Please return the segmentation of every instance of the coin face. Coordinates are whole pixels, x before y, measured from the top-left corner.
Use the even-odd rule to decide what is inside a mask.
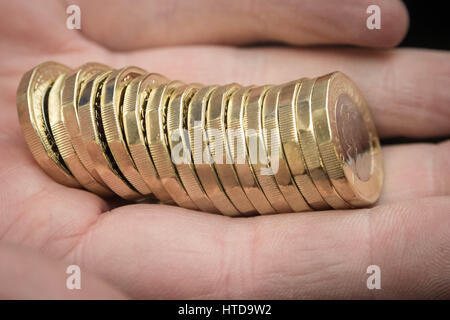
[[[60,154],[50,127],[48,117],[48,102],[50,90],[58,77],[71,72],[69,68],[63,65],[53,62],[47,62],[36,67],[25,74],[22,78],[17,91],[17,106],[19,119],[25,139],[36,161],[46,173],[56,181],[67,186],[74,187],[80,187],[79,183],[73,176]]]
[[[345,162],[361,181],[368,181],[370,177],[372,169],[372,157],[370,153],[371,150],[369,134],[362,116],[360,112],[352,100],[347,94],[343,93],[338,97],[335,108],[336,125],[338,130],[339,140],[340,141],[343,155],[343,159]]]
[[[123,124],[124,132],[128,149],[137,169],[141,175],[151,192],[162,202],[168,204],[174,203],[172,199],[165,189],[156,170],[154,162],[151,156],[147,141],[147,137],[145,117],[148,99],[152,91],[159,86],[168,82],[166,78],[158,74],[153,73],[136,78],[130,82],[126,89],[123,105]]]
[[[354,83],[344,74],[336,72],[317,79],[313,89],[312,96],[313,105],[312,114],[317,141],[323,162],[333,186],[342,198],[352,206],[359,207],[373,204],[378,198],[381,192],[383,173],[381,149],[375,126],[366,103],[361,93]]]

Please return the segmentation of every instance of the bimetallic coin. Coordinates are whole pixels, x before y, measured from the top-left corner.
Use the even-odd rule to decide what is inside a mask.
[[[336,72],[318,78],[314,85],[311,96],[311,110],[313,123],[319,149],[323,163],[332,184],[340,196],[352,206],[359,207],[373,204],[379,197],[382,186],[383,178],[382,155],[378,136],[367,105],[361,93],[354,83],[343,73]]]
[[[73,167],[73,173],[84,187],[102,196],[109,196],[113,194],[98,175],[94,169],[94,165],[89,156],[81,137],[78,113],[78,102],[81,89],[85,84],[87,79],[91,77],[110,70],[108,66],[97,63],[86,63],[75,71],[67,75],[61,87],[61,113],[59,122],[62,122],[65,130],[61,129],[62,132],[59,143],[66,146],[61,153],[69,168]],[[69,148],[69,141],[71,145]]]
[[[209,99],[206,111],[206,127],[207,143],[209,151],[213,159],[211,166],[213,166],[224,189],[228,197],[241,214],[248,216],[256,214],[256,209],[248,199],[242,187],[234,167],[231,165],[232,161],[231,154],[229,148],[227,136],[226,117],[228,103],[232,94],[242,87],[237,84],[229,84],[231,85],[221,86],[213,91]]]
[[[165,189],[156,170],[153,160],[151,156],[147,141],[147,135],[145,121],[145,115],[149,96],[151,92],[161,85],[168,82],[166,78],[158,74],[153,73],[133,79],[128,85],[124,96],[123,109],[123,125],[126,142],[133,160],[140,174],[151,191],[162,203],[170,204],[174,203],[172,199]]]
[[[122,131],[122,108],[124,91],[129,82],[133,79],[146,73],[144,70],[134,67],[128,67],[112,72],[105,81],[101,94],[101,101],[102,107],[100,108],[106,140],[114,159],[124,176],[134,187],[137,191],[143,195],[149,195],[151,191],[138,171],[134,162],[130,155]]]
[[[187,121],[189,136],[189,141],[192,154],[192,158],[196,172],[207,195],[217,209],[223,214],[229,216],[238,216],[239,212],[228,197],[218,177],[214,167],[211,164],[211,156],[208,148],[205,124],[206,120],[206,111],[209,98],[217,86],[208,86],[200,89],[193,97],[190,102]]]
[[[263,86],[252,88],[249,93],[248,99],[244,107],[244,127],[246,140],[246,144],[249,156],[249,162],[253,169],[261,187],[264,193],[270,202],[273,208],[279,213],[293,212],[293,210],[289,205],[280,190],[272,173],[266,148],[265,147],[264,134],[262,128],[262,123],[261,114],[264,100],[268,91],[273,86]]]
[[[94,169],[103,182],[114,192],[121,197],[127,200],[135,200],[143,197],[128,181],[124,176],[114,159],[106,140],[100,109],[104,107],[101,103],[101,92],[106,80],[113,71],[107,71],[98,76],[92,76],[86,83],[81,90],[79,100],[78,113],[81,135],[83,143],[92,161],[95,165]]]
[[[56,80],[59,76],[72,72],[69,68],[63,65],[53,62],[46,62],[27,72],[22,78],[17,91],[17,100],[18,115],[22,130],[26,141],[36,161],[46,173],[56,181],[64,185],[72,187],[80,187],[80,185],[73,176],[60,154],[48,123],[48,105],[49,91]]]
[[[111,191],[97,182],[88,172],[81,162],[74,149],[69,135],[64,124],[62,113],[61,95],[64,85],[66,76],[61,74],[55,82],[49,94],[48,111],[49,124],[54,138],[60,154],[67,166],[78,181],[85,189],[105,197],[114,195]]]
[[[187,135],[187,116],[190,100],[202,85],[193,84],[192,85],[182,86],[175,89],[171,95],[167,112],[167,134],[172,156],[172,160],[175,165],[180,178],[188,194],[192,200],[200,210],[208,212],[217,213],[217,209],[207,195],[198,177],[192,162],[192,157],[189,142],[189,138]]]
[[[274,87],[267,92],[264,102],[262,113],[263,123],[263,127],[265,135],[266,148],[270,162],[270,167],[280,190],[284,196],[289,205],[295,212],[310,211],[311,207],[307,203],[296,184],[285,157],[284,150],[279,131],[282,126],[284,131],[290,129],[285,127],[289,127],[293,130],[292,125],[295,119],[282,119],[287,121],[279,122],[278,115],[278,111],[279,103],[283,108],[288,101],[279,101],[280,95],[281,87]],[[293,90],[290,101],[291,105],[295,103],[295,95]]]
[[[298,126],[297,130],[300,137],[299,142],[302,149],[309,175],[312,179],[314,184],[321,195],[328,205],[335,209],[343,209],[351,207],[339,195],[333,187],[328,177],[327,169],[323,165],[317,143],[317,138],[314,132],[311,110],[312,103],[311,98],[312,88],[314,84],[314,80],[308,79],[304,79],[302,82],[301,88],[297,98],[297,122]]]
[[[258,212],[258,213],[263,215],[276,213],[261,188],[252,167],[249,163],[249,157],[246,146],[246,142],[244,128],[244,107],[249,92],[252,87],[245,87],[247,88],[242,88],[233,94],[228,104],[227,113],[227,139],[232,160],[232,164],[238,176],[243,189],[249,199]]]
[[[168,142],[167,131],[167,106],[171,95],[176,88],[183,84],[178,81],[174,81],[160,86],[151,92],[148,99],[145,119],[149,149],[156,168],[162,183],[166,190],[177,204],[182,207],[196,210],[198,208],[189,196],[182,182],[172,161],[171,152]]]

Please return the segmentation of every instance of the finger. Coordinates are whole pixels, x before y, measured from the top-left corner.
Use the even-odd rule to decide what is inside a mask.
[[[450,195],[450,181],[448,177],[450,176],[450,140],[437,144],[409,144],[394,146],[390,146],[383,148],[383,152],[385,167],[385,181],[382,193],[379,202],[381,204],[415,199],[432,196],[446,196]]]
[[[6,106],[10,106],[9,112],[15,113],[15,91],[22,72],[40,62],[51,59],[65,63],[74,68],[87,61],[99,61],[115,67],[122,67],[128,65],[137,65],[151,72],[159,72],[173,79],[178,79],[188,82],[200,82],[205,84],[235,82],[247,84],[281,83],[306,76],[313,77],[339,70],[349,75],[361,89],[372,111],[380,137],[405,136],[417,138],[436,136],[446,136],[450,134],[450,90],[450,66],[447,62],[450,57],[450,53],[430,50],[402,49],[387,51],[377,51],[350,49],[302,49],[268,48],[240,49],[221,47],[181,47],[150,50],[127,54],[112,54],[93,48],[86,49],[71,53],[41,56],[28,66],[23,60],[17,61],[16,68],[0,78],[3,97],[8,97]]]
[[[71,289],[67,286],[67,281],[73,272],[66,273],[69,264],[51,259],[35,251],[4,243],[0,243],[0,261],[4,262],[0,264],[0,298],[7,299],[125,299],[124,295],[114,287],[104,281],[84,270],[80,270],[80,274],[79,282],[81,286],[79,290]]]
[[[81,36],[77,30],[72,30],[68,28],[66,22],[68,17],[65,12],[67,7],[61,1],[55,0],[40,0],[31,2],[24,0],[16,1],[2,1],[0,4],[0,48],[1,46],[0,54],[10,58],[14,58],[14,54],[18,54],[17,50],[23,55],[30,57],[47,53],[66,52],[80,47],[88,45],[88,41]]]
[[[102,212],[107,211],[108,207],[104,201],[89,192],[67,188],[55,183],[37,168],[32,168],[30,164],[25,165],[16,160],[14,164],[4,166],[9,169],[0,175],[2,188],[0,192],[3,208],[0,227],[0,234],[2,239],[39,248],[58,257],[63,256],[76,245],[87,229],[96,224]],[[385,180],[381,196],[377,204],[387,204],[434,196],[450,196],[450,183],[447,178],[450,174],[450,140],[439,144],[413,144],[383,147],[383,151],[385,170]],[[10,152],[6,159],[21,159],[14,152]],[[42,224],[51,218],[52,225]],[[62,237],[63,241],[54,241]]]
[[[302,77],[314,77],[338,70],[348,74],[361,89],[371,109],[381,137],[402,136],[416,137],[415,138],[450,135],[450,92],[448,88],[450,84],[450,53],[430,50],[402,49],[383,51],[348,49],[299,49],[271,48],[237,49],[218,47],[188,47],[186,48],[169,48],[124,55],[115,55],[107,60],[120,65],[135,64],[154,72],[160,72],[171,78],[190,82],[217,83],[237,82],[247,84],[281,83]]]
[[[141,205],[116,209],[113,213],[104,215],[66,258],[92,271],[97,272],[135,298],[250,298],[255,299],[278,298],[450,298],[450,217],[449,213],[450,201],[449,197],[418,200],[360,210],[320,213],[275,215],[253,218],[232,219],[220,216],[199,213],[179,208]],[[381,290],[369,290],[366,284],[369,276],[366,272],[369,265],[378,265],[381,269]]]
[[[93,1],[79,0],[82,14],[82,33],[99,43],[115,50],[125,50],[149,47],[188,44],[237,44],[274,41],[300,45],[323,44],[350,44],[375,47],[386,47],[398,44],[405,35],[408,24],[408,14],[402,2],[388,0],[340,1],[338,5],[334,1],[326,0],[280,1],[276,0],[256,1],[209,1],[205,0],[185,1],[149,1],[130,4],[128,1]],[[366,11],[371,4],[380,7],[381,29],[371,30],[365,25],[371,14]]]

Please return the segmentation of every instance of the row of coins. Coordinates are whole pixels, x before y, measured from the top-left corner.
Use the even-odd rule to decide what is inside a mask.
[[[305,78],[280,85],[244,86],[235,83],[222,86],[208,86],[171,81],[163,76],[134,67],[115,70],[99,63],[87,63],[75,71],[55,62],[47,62],[36,67],[24,75],[18,89],[17,102],[19,117],[26,141],[37,162],[47,174],[60,183],[72,187],[81,187],[104,197],[117,195],[129,201],[155,197],[163,203],[176,204],[182,207],[233,216],[361,207],[373,204],[380,194],[383,177],[382,159],[378,137],[368,109],[360,92],[350,79],[339,72],[312,79]]]

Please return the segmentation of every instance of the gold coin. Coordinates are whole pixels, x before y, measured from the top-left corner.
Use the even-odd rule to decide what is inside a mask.
[[[144,70],[134,67],[128,67],[113,72],[106,78],[101,94],[101,101],[102,107],[100,108],[103,125],[107,143],[115,161],[126,179],[131,183],[137,191],[143,195],[149,195],[151,191],[138,171],[134,162],[129,153],[122,131],[122,114],[121,110],[123,101],[123,93],[128,83],[133,79],[146,73]]]
[[[227,115],[227,140],[228,142],[233,166],[238,176],[242,187],[248,198],[259,214],[273,214],[275,211],[263,192],[251,165],[249,163],[249,156],[247,152],[244,128],[244,106],[249,92],[252,87],[245,87],[247,88],[242,88],[233,94],[228,104]]]
[[[62,115],[62,92],[66,78],[66,75],[62,75],[57,78],[49,93],[48,108],[48,117],[51,130],[60,154],[67,166],[78,181],[84,188],[101,196],[112,196],[113,194],[110,190],[102,186],[93,178],[82,164],[73,147],[71,140],[64,123]]]
[[[382,188],[383,176],[382,155],[378,136],[367,105],[360,91],[352,81],[344,73],[337,72],[317,78],[311,96],[311,110],[314,127],[321,158],[330,180],[337,192],[346,202],[355,207],[371,205],[378,199]]]
[[[187,120],[190,146],[192,154],[192,158],[196,172],[207,195],[217,209],[223,214],[229,216],[238,216],[239,212],[228,197],[211,163],[211,156],[208,149],[206,131],[205,133],[206,110],[209,98],[217,86],[208,86],[200,89],[193,97],[190,102]]]
[[[169,82],[166,78],[158,74],[152,73],[147,75],[139,77],[131,81],[127,87],[124,97],[123,108],[123,124],[126,141],[131,155],[136,167],[147,185],[153,194],[161,201],[168,204],[174,203],[172,199],[165,189],[156,170],[153,160],[151,156],[147,141],[147,135],[145,121],[145,116],[149,94],[160,85]]]
[[[53,62],[46,62],[27,72],[22,78],[17,91],[17,100],[18,115],[19,119],[25,139],[35,159],[45,172],[56,181],[67,186],[74,187],[80,187],[80,185],[73,176],[70,170],[66,165],[60,154],[48,123],[48,97],[49,91],[55,81],[59,76],[72,72],[69,68],[63,65]]]
[[[110,68],[104,65],[96,63],[88,63],[83,65],[78,70],[67,75],[61,87],[61,111],[55,114],[55,126],[59,127],[61,134],[55,136],[57,141],[62,147],[61,154],[77,179],[85,188],[103,196],[111,196],[112,192],[110,190],[96,173],[94,166],[82,141],[79,124],[78,109],[78,101],[81,88],[85,83],[87,79],[94,75],[110,70]],[[62,123],[62,127],[57,123]]]
[[[193,164],[190,150],[189,139],[187,135],[187,114],[190,101],[201,85],[195,84],[176,88],[172,94],[168,105],[167,118],[167,131],[168,139],[172,155],[172,160],[176,167],[179,176],[189,196],[199,209],[203,211],[217,213],[217,209],[207,195],[197,175]]]
[[[249,161],[264,193],[274,209],[279,213],[293,212],[293,210],[289,205],[281,192],[271,171],[268,159],[267,151],[265,147],[264,136],[262,125],[261,115],[264,99],[268,90],[273,86],[263,86],[250,89],[248,98],[244,107],[244,126],[247,150],[249,155]]]
[[[291,119],[287,122],[279,122],[278,117],[278,106],[284,107],[287,103],[293,105],[295,101],[294,89],[289,101],[287,96],[280,97],[280,92],[283,87],[274,87],[268,91],[264,100],[264,104],[262,112],[264,134],[266,135],[265,143],[270,162],[270,167],[280,190],[284,196],[289,205],[295,212],[299,212],[311,210],[310,206],[308,205],[296,184],[289,167],[284,152],[284,148],[289,149],[289,145],[282,145],[279,131],[280,127],[289,127],[293,129],[292,125],[295,120],[293,114]],[[288,128],[284,128],[283,130],[288,130]]]
[[[127,200],[135,200],[142,197],[124,176],[114,159],[106,140],[100,109],[104,107],[101,103],[101,92],[106,80],[113,71],[108,71],[97,76],[93,76],[87,80],[85,85],[81,88],[78,109],[78,113],[81,135],[83,143],[92,161],[95,165],[94,169],[96,173],[107,186],[114,192],[121,197]]]
[[[324,166],[320,154],[317,143],[317,137],[314,132],[311,109],[312,105],[311,95],[313,86],[315,80],[307,79],[303,79],[297,99],[297,114],[298,132],[300,136],[299,142],[304,154],[305,160],[309,175],[312,179],[314,184],[321,195],[328,205],[335,209],[341,209],[350,208],[349,204],[343,200],[333,187],[328,176],[328,172]]]
[[[171,152],[167,136],[167,120],[166,116],[167,112],[167,106],[170,96],[176,88],[183,84],[178,81],[174,81],[160,86],[155,90],[150,93],[147,104],[145,119],[149,149],[156,168],[162,183],[166,190],[177,204],[182,207],[196,210],[198,208],[189,196],[172,162]]]
[[[236,172],[234,168],[231,164],[231,156],[227,139],[226,116],[228,102],[230,98],[241,86],[234,84],[224,86],[220,86],[213,91],[209,99],[206,112],[206,131],[208,148],[213,160],[212,164],[227,195],[236,208],[243,214],[247,216],[256,214],[256,210],[247,197],[242,187]]]
[[[301,79],[278,86],[243,87],[235,83],[223,86],[186,85],[178,81],[170,81],[159,74],[148,74],[142,69],[130,67],[115,71],[102,64],[87,63],[74,72],[62,64],[47,62],[24,74],[17,92],[18,115],[26,141],[35,159],[48,175],[58,182],[73,187],[83,187],[99,195],[108,196],[114,193],[128,200],[152,200],[154,196],[166,203],[176,203],[182,207],[220,213],[231,216],[324,209],[341,209],[371,205],[379,198],[383,182],[383,166],[379,139],[367,105],[360,91],[348,77],[339,72],[312,79]]]
[[[297,185],[308,204],[313,208],[319,210],[329,209],[330,208],[320,193],[316,188],[311,177],[308,173],[305,163],[305,159],[309,156],[309,149],[301,149],[303,136],[298,135],[298,119],[296,119],[296,114],[298,117],[298,112],[296,112],[298,101],[295,100],[299,92],[302,80],[291,82],[282,86],[279,95],[278,110],[279,120],[283,125],[280,126],[280,135],[283,146],[285,156],[291,173]]]

